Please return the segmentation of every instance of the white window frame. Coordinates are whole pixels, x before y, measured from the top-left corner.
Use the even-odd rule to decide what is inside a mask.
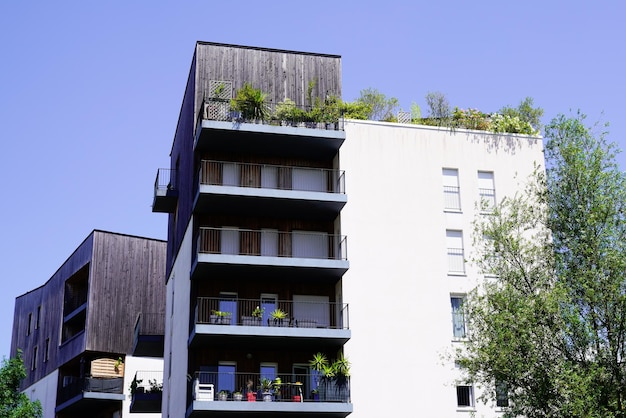
[[[442,168],[443,191],[444,195],[444,211],[449,212],[461,212],[462,210],[460,191],[458,169],[454,168]]]

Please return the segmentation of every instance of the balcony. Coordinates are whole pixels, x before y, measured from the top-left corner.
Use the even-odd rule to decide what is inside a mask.
[[[164,345],[165,319],[164,313],[140,313],[137,318],[135,325],[134,332],[133,355],[136,356],[161,357],[163,356]]]
[[[72,416],[86,416],[93,411],[104,407],[104,405],[118,405],[121,409],[121,404],[125,397],[123,393],[123,377],[113,377],[109,378],[99,377],[90,377],[80,378],[76,376],[64,376],[62,380],[62,385],[59,389],[57,397],[57,406],[54,411],[58,413],[69,414]]]
[[[137,371],[131,384],[131,398],[130,413],[160,413],[161,411],[163,388],[163,371]]]
[[[222,227],[200,227],[196,244],[197,257],[192,267],[192,279],[204,277],[210,272],[253,274],[258,276],[283,277],[302,280],[308,278],[336,280],[346,272],[349,266],[347,258],[347,237],[319,232],[300,231],[284,232],[270,229],[252,230]]]
[[[176,170],[160,168],[162,169],[158,169],[154,187],[154,193],[152,211],[162,213],[173,213],[176,207],[178,198],[178,191],[175,185]]]
[[[280,116],[275,103],[267,104],[268,117],[264,119],[249,119],[242,117],[241,113],[232,111],[228,100],[214,99],[207,99],[203,103],[199,113],[195,135],[194,150],[198,151],[207,150],[218,152],[230,152],[242,149],[254,154],[260,154],[307,157],[312,159],[333,158],[345,139],[343,119],[338,115],[319,122],[313,122],[313,118],[306,116],[308,110],[301,106],[292,106],[300,116]]]
[[[187,410],[187,417],[232,417],[246,414],[257,417],[272,417],[278,415],[282,417],[318,416],[344,418],[352,412],[352,406],[350,398],[350,377],[325,379],[319,374],[284,374],[268,371],[263,375],[256,373],[216,372],[196,372],[193,379],[189,384],[190,404]]]
[[[345,173],[341,170],[274,165],[204,160],[200,163],[199,180],[199,187],[194,207],[197,212],[227,212],[233,214],[248,214],[253,204],[255,216],[276,216],[283,217],[297,212],[301,218],[334,220],[348,200],[345,191]]]
[[[318,296],[294,295],[293,300],[277,300],[272,298],[252,299],[240,299],[229,297],[199,297],[195,306],[193,325],[189,339],[189,346],[200,346],[209,340],[213,343],[219,340],[222,345],[235,347],[252,346],[270,350],[283,348],[288,337],[290,347],[305,347],[313,345],[328,347],[339,347],[344,345],[350,338],[348,305],[330,302],[326,298]],[[285,315],[275,314],[277,309]]]
[[[448,274],[453,275],[465,275],[465,265],[464,248],[447,248],[448,270]]]

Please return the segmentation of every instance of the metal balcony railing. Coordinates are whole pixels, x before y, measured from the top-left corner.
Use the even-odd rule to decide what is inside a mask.
[[[349,313],[348,304],[343,304],[332,302],[323,302],[263,299],[245,299],[222,297],[199,297],[196,304],[194,320],[196,324],[232,325],[243,326],[286,327],[309,328],[349,329]],[[284,318],[278,319],[273,313],[277,309],[284,313]]]
[[[347,236],[322,233],[302,232],[295,231],[289,232],[284,232],[273,230],[252,230],[232,228],[200,227],[197,242],[197,252],[203,254],[225,254],[238,255],[318,259],[339,260],[347,260]]]
[[[461,210],[460,192],[460,188],[456,186],[444,186],[444,208],[450,210]]]
[[[199,183],[205,185],[213,185],[260,188],[284,190],[309,191],[345,194],[345,172],[341,170],[274,165],[219,161],[203,160],[200,167],[199,178]]]
[[[114,394],[123,394],[123,377],[115,378],[95,378],[87,377],[83,378],[72,376],[65,376],[63,379],[63,385],[59,388],[58,399],[58,403],[60,404],[83,392],[109,393]]]
[[[496,204],[495,197],[495,189],[479,188],[480,207],[483,212],[492,212],[494,209]]]
[[[465,265],[464,252],[463,248],[447,248],[448,268],[448,272],[455,274],[465,274]]]
[[[285,374],[272,372],[258,373],[222,372],[218,371],[212,372],[199,371],[194,373],[194,378],[189,384],[189,390],[193,400],[198,401],[290,402],[350,402],[350,377],[346,376],[330,378],[325,378],[319,373],[297,374]]]
[[[261,105],[242,103],[244,111],[235,109],[231,100],[216,98],[205,98],[199,111],[198,122],[205,120],[225,121],[239,123],[254,123],[331,130],[344,130],[343,111],[337,104],[326,104],[318,106],[302,106],[294,104],[276,103],[265,103]]]
[[[162,393],[163,389],[163,371],[137,371],[131,383],[131,395],[135,395],[137,393]]]
[[[159,168],[156,177],[154,186],[155,196],[158,195],[159,191],[167,192],[168,191],[175,190],[175,182],[176,170],[174,169]]]
[[[165,313],[139,313],[136,321],[134,330],[135,340],[141,335],[164,335],[165,331]]]

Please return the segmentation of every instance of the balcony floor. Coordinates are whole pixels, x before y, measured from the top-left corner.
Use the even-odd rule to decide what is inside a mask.
[[[228,418],[242,416],[248,413],[256,418],[272,418],[278,416],[282,418],[315,417],[344,418],[352,412],[353,408],[352,403],[334,402],[248,402],[243,401],[239,402],[233,401],[193,401],[187,412],[187,417],[209,417]]]

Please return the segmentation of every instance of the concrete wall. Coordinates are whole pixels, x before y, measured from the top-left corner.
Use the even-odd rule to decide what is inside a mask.
[[[24,393],[28,396],[31,401],[39,400],[41,403],[43,411],[43,418],[55,418],[56,397],[58,377],[58,370],[55,370],[39,380],[34,384],[24,390]]]
[[[164,360],[164,396],[162,413],[164,417],[184,417],[187,400],[186,394],[188,385],[187,374],[188,355],[187,350],[187,343],[189,334],[190,284],[189,273],[191,269],[192,235],[192,228],[193,222],[190,222],[183,238],[178,256],[174,261],[172,270],[167,283],[166,304],[165,333]]]
[[[353,336],[344,349],[352,365],[352,399],[354,406],[352,417],[406,416],[409,411],[416,416],[450,417],[465,416],[473,410],[476,417],[496,415],[492,408],[477,404],[475,408],[457,408],[455,381],[459,374],[448,354],[463,342],[453,342],[450,295],[467,293],[482,277],[474,267],[467,263],[465,275],[449,276],[446,254],[446,229],[462,230],[466,260],[472,256],[471,224],[477,214],[475,205],[478,201],[478,171],[493,171],[497,200],[518,190],[518,178],[521,182],[532,172],[534,163],[543,164],[542,139],[522,136],[505,136],[459,129],[452,133],[446,129],[366,121],[348,121],[346,125],[346,140],[340,152],[341,169],[345,170],[348,202],[341,215],[342,233],[348,236],[350,269],[343,278],[344,302],[350,303],[350,326]],[[457,168],[459,173],[461,212],[444,212],[442,168]]]

